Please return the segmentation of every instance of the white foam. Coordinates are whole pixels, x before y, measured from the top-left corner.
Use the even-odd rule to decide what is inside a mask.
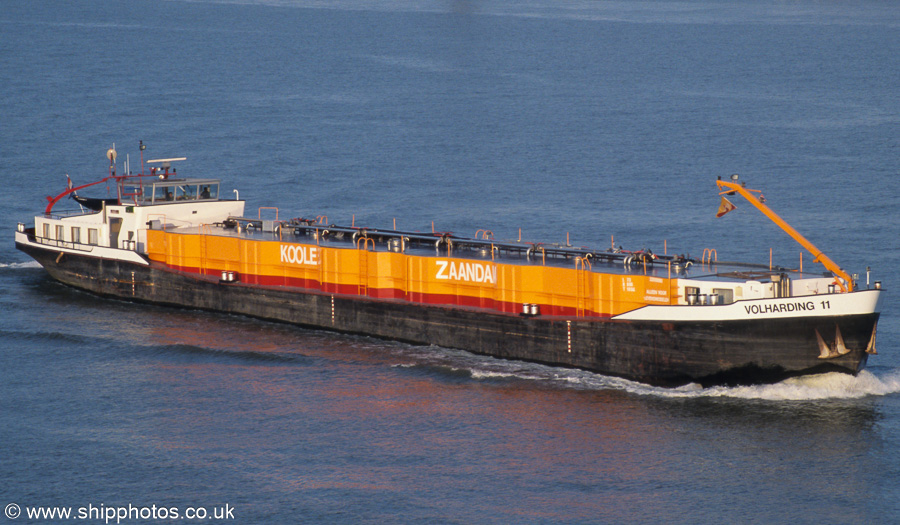
[[[900,369],[892,369],[876,374],[869,370],[862,371],[856,376],[840,373],[830,373],[797,377],[774,384],[747,386],[717,386],[705,388],[698,384],[690,384],[675,388],[657,387],[628,380],[575,369],[568,369],[512,360],[506,360],[433,346],[423,347],[409,347],[400,345],[398,354],[415,359],[412,363],[408,361],[393,366],[407,368],[415,368],[421,366],[435,366],[444,368],[454,373],[461,371],[468,373],[473,380],[495,380],[499,379],[541,381],[567,388],[587,390],[621,390],[637,395],[667,398],[726,398],[775,401],[809,401],[835,399],[856,399],[871,396],[885,396],[900,393]]]
[[[42,266],[36,261],[26,261],[28,262],[16,263],[0,263],[0,268],[10,268],[14,269],[23,268],[39,268]]]
[[[674,398],[728,398],[779,401],[805,401],[835,399],[855,399],[871,396],[883,396],[900,393],[900,370],[896,370],[880,377],[868,371],[862,371],[856,376],[840,373],[829,373],[791,378],[775,384],[747,386],[717,386],[704,388],[697,384],[691,384],[676,388],[662,388],[619,379],[596,375],[594,379],[579,377],[569,377],[565,379],[582,387],[595,388],[611,388],[624,390],[634,394]]]
[[[839,373],[831,373],[791,378],[776,384],[740,387],[713,387],[702,391],[705,397],[731,397],[747,399],[804,401],[809,400],[840,399],[855,399],[870,396],[883,396],[900,393],[900,371],[893,371],[884,377],[879,377],[868,371],[862,371],[856,376]]]
[[[623,390],[634,394],[672,398],[727,398],[778,401],[805,401],[835,399],[855,399],[871,396],[885,396],[900,393],[900,370],[894,370],[880,376],[865,370],[854,376],[837,372],[791,378],[775,384],[747,386],[717,386],[705,388],[698,384],[690,384],[675,388],[658,387],[618,378],[577,370],[565,370],[533,364],[510,363],[508,367],[492,360],[489,366],[481,366],[489,363],[470,363],[469,370],[473,379],[509,378],[513,379],[547,381],[561,383],[570,388],[603,390],[608,389]]]
[[[511,378],[520,379],[539,380],[544,378],[536,375],[527,374],[517,371],[480,370],[476,369],[472,369],[470,372],[472,379],[494,379],[501,378],[499,379]]]

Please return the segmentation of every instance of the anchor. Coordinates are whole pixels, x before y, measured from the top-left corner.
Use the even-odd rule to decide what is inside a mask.
[[[877,327],[877,321],[873,328],[872,333],[869,342],[865,351],[869,354],[874,355],[878,354],[875,348],[876,331]]]
[[[835,340],[833,346],[827,345],[818,330],[816,328],[815,332],[820,353],[818,357],[820,359],[828,359],[841,356],[851,352],[846,346],[841,334],[839,327],[835,324]],[[874,331],[873,333],[873,340],[869,342],[874,351]]]

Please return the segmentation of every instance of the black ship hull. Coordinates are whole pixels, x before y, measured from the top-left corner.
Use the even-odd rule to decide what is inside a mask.
[[[295,288],[254,286],[177,271],[157,263],[144,264],[61,251],[29,243],[17,243],[17,247],[38,261],[55,280],[100,295],[135,301],[245,315],[304,326],[384,338],[418,344],[432,344],[497,357],[583,369],[660,386],[673,387],[695,382],[703,385],[768,383],[799,375],[833,371],[855,374],[864,367],[879,314],[716,321],[645,321],[527,316],[497,313],[474,308],[449,307],[317,292]],[[849,353],[825,359],[820,358],[821,344],[816,333],[829,342],[841,337]]]

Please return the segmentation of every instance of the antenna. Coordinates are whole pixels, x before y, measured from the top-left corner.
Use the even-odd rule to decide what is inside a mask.
[[[188,160],[185,157],[181,157],[177,158],[173,158],[157,159],[147,160],[147,164],[157,163],[161,163],[163,168],[167,168],[171,166],[171,162],[182,161]]]
[[[141,158],[141,169],[140,174],[143,175],[144,171],[144,166],[143,153],[146,148],[146,146],[141,139],[139,142],[139,147]]]
[[[165,172],[159,175],[161,179],[167,179],[169,174],[169,170],[172,162],[182,161],[186,160],[186,157],[179,157],[177,158],[172,158],[156,159],[148,160],[147,163],[150,164],[159,163],[161,168],[165,170]]]

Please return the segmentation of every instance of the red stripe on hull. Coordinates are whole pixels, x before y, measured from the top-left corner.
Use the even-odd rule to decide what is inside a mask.
[[[245,284],[272,287],[282,287],[299,289],[316,293],[323,293],[367,297],[375,299],[390,299],[430,305],[444,305],[486,309],[511,314],[521,313],[522,304],[472,296],[444,294],[429,294],[418,292],[406,292],[400,289],[367,287],[360,285],[347,285],[335,283],[321,283],[317,280],[300,278],[260,275],[239,273],[239,281]],[[607,318],[611,316],[583,308],[580,316],[577,308],[554,305],[539,304],[540,314],[546,316]],[[181,272],[212,277],[220,277],[221,270],[204,269],[171,265],[164,265],[169,268]]]

